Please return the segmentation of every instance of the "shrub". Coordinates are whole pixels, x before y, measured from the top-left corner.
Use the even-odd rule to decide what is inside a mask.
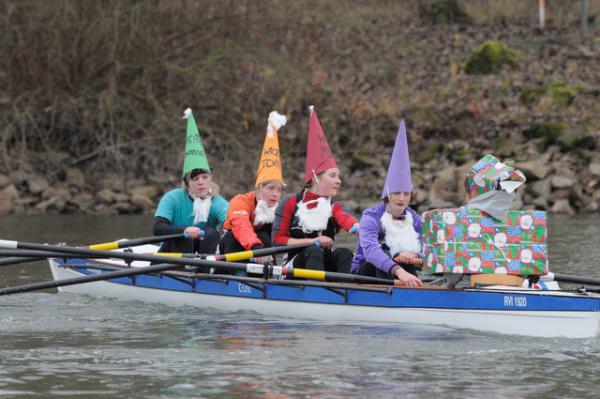
[[[516,52],[497,41],[491,40],[486,40],[468,59],[465,66],[465,71],[469,74],[486,74],[497,73],[503,65],[514,65],[517,57]]]

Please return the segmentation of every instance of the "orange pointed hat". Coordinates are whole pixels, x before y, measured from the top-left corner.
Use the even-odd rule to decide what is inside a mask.
[[[313,106],[310,106],[310,117],[308,131],[307,151],[304,184],[308,183],[314,176],[320,174],[328,169],[338,167],[333,156]]]
[[[282,175],[282,171],[278,139],[278,130],[287,123],[287,117],[274,111],[269,114],[267,130],[257,174],[255,186],[257,186],[267,181],[275,180],[280,182],[285,186]]]

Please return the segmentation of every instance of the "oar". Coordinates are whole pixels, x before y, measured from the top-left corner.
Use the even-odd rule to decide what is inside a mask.
[[[402,286],[402,283],[396,279],[392,280],[346,273],[332,272],[316,270],[304,269],[295,268],[291,266],[283,266],[282,269],[281,274],[297,278],[303,278],[316,280],[329,281],[333,280],[340,281],[364,283],[379,284]]]
[[[136,268],[129,268],[122,270],[97,274],[54,281],[49,281],[24,285],[0,289],[0,296],[52,288],[56,288],[71,285],[88,283],[92,282],[112,279],[122,277],[128,277],[143,274],[155,273],[182,268],[182,265],[175,266],[171,264],[160,264],[151,266]]]
[[[175,265],[207,266],[223,268],[231,270],[239,270],[251,273],[261,273],[265,265],[253,264],[247,264],[209,260],[208,259],[176,257],[165,254],[159,253],[155,255],[121,252],[109,251],[103,251],[59,245],[40,244],[5,240],[0,240],[0,248],[11,249],[21,249],[45,251],[55,252],[59,254],[67,254],[84,255],[85,257],[122,259],[128,261],[143,261],[161,263],[167,263]]]
[[[222,254],[214,255],[201,254],[199,257],[209,260],[234,262],[254,258],[288,252],[299,249],[301,249],[312,246],[320,246],[320,243],[316,242],[314,243],[308,243],[284,246],[266,248]],[[197,257],[196,255],[180,253],[161,253],[160,256],[185,257]]]
[[[547,276],[556,281],[568,283],[581,284],[600,286],[600,279],[597,278],[585,277],[571,275],[556,273],[547,273],[553,276]]]
[[[315,244],[300,244],[296,245],[285,246],[261,249],[250,251],[244,251],[218,255],[175,253],[161,253],[147,254],[165,257],[166,256],[181,258],[202,258],[207,260],[226,261],[235,261],[246,260],[261,256],[266,256],[304,248]],[[12,265],[16,263],[25,262],[29,260],[38,260],[55,257],[58,258],[72,258],[76,257],[85,258],[93,258],[97,256],[93,255],[69,254],[61,252],[57,252],[34,250],[4,250],[0,249],[0,256],[11,256],[15,258],[6,258],[3,260],[18,260],[19,262],[13,261],[6,264],[0,259],[0,267],[5,266]],[[96,244],[100,246],[105,244]]]
[[[97,244],[93,244],[84,248],[99,250],[111,250],[124,248],[161,242],[175,239],[184,238],[187,236],[183,233],[168,235],[156,236],[132,239],[128,240],[122,240]],[[0,267],[41,260],[47,256],[41,255],[39,256],[32,255],[30,256],[24,253],[22,256],[19,254],[13,255],[4,255],[7,256],[15,256],[11,258],[5,258],[0,260]],[[51,258],[57,255],[50,255]]]

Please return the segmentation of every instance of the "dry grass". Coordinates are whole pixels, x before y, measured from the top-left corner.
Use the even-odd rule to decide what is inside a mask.
[[[264,1],[175,0],[166,2],[150,0],[57,0],[51,1],[17,0],[0,2],[0,44],[3,51],[0,67],[1,172],[27,170],[60,179],[66,167],[76,166],[93,175],[113,171],[129,176],[178,176],[184,132],[180,116],[185,107],[193,107],[209,157],[221,179],[235,176],[223,190],[229,195],[251,184],[268,113],[274,109],[287,113],[290,120],[281,133],[282,153],[290,181],[299,181],[304,153],[307,105],[315,104],[334,150],[346,168],[357,151],[373,161],[372,168],[380,168],[379,161],[368,156],[391,142],[399,117],[424,114],[410,121],[428,134],[440,134],[464,106],[465,98],[487,83],[456,78],[456,68],[469,48],[485,37],[505,34],[485,27],[502,17],[534,36],[537,0],[465,0],[460,2],[475,19],[475,27],[467,34],[455,26],[430,26],[418,19],[419,3],[412,1],[345,0],[327,1],[307,0],[294,2]],[[577,9],[564,5],[571,2],[548,1],[548,23],[551,34],[577,33]],[[600,12],[600,0],[591,0],[590,15]]]

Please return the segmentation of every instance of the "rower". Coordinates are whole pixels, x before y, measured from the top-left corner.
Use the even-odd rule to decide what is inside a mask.
[[[318,243],[319,246],[313,246],[300,250],[290,252],[288,256],[293,267],[347,273],[351,266],[352,252],[347,248],[333,248],[333,242],[338,231],[342,228],[349,232],[358,232],[358,224],[355,217],[351,215],[343,205],[334,199],[341,185],[340,172],[330,149],[314,108],[310,106],[310,116],[308,132],[307,153],[304,181],[304,188],[301,192],[286,196],[277,207],[272,236],[274,245],[279,246],[310,243]]]
[[[360,222],[360,232],[357,251],[352,263],[351,272],[359,275],[399,280],[408,287],[419,287],[423,284],[417,276],[416,269],[411,263],[421,257],[421,218],[419,214],[409,207],[413,188],[405,124],[401,121],[381,197],[381,202],[365,210],[362,215]]]
[[[271,247],[271,232],[276,208],[279,203],[285,184],[283,180],[278,139],[278,130],[286,124],[287,120],[285,116],[274,111],[269,114],[267,131],[257,173],[254,191],[234,196],[231,200],[224,226],[225,233],[220,244],[220,253],[229,253]],[[272,256],[255,258],[256,263],[266,264],[272,262]]]
[[[153,223],[153,234],[158,235],[184,233],[186,238],[165,242],[161,245],[160,252],[199,253],[215,254],[220,236],[218,232],[225,220],[228,206],[228,202],[217,193],[218,186],[213,183],[211,171],[191,109],[186,109],[184,116],[187,121],[185,152],[182,179],[182,187],[171,190],[162,196],[155,213]]]

